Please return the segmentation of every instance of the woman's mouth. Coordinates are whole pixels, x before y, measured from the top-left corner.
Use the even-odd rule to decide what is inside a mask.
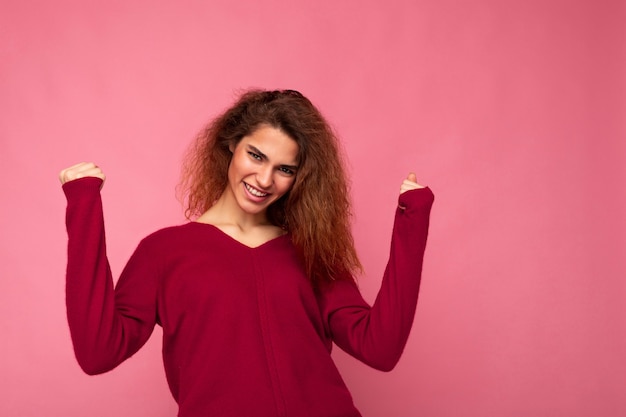
[[[252,195],[260,198],[265,197],[270,194],[269,193],[263,192],[255,188],[244,182],[244,185],[247,191]]]

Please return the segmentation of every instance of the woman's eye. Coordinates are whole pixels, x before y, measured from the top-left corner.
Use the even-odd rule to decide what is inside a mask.
[[[261,159],[260,155],[257,154],[253,152],[249,151],[248,154],[253,158],[257,160],[261,160]]]
[[[291,169],[286,167],[282,167],[278,169],[283,173],[289,175],[293,175],[294,173],[295,172]]]

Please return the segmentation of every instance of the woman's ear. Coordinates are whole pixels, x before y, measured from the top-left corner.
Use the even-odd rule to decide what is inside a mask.
[[[232,155],[233,152],[234,153],[235,148],[235,144],[231,141],[229,145],[229,149]]]

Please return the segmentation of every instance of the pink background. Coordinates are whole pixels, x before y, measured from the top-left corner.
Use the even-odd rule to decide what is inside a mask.
[[[58,170],[83,160],[96,160],[109,175],[104,194],[110,258],[117,275],[139,240],[155,229],[184,221],[174,193],[182,151],[205,122],[230,103],[237,89],[251,87],[299,89],[317,103],[340,133],[350,160],[356,215],[355,236],[368,273],[360,282],[369,301],[375,296],[386,257],[394,204],[400,181],[410,169],[437,193],[418,315],[404,357],[393,372],[385,374],[367,368],[339,351],[334,354],[364,416],[547,416],[626,416],[626,218],[626,100],[626,10],[624,1],[375,0],[317,1],[24,1],[1,0],[0,9],[0,377],[0,416],[174,416],[176,408],[166,386],[160,358],[160,329],[141,352],[111,373],[91,378],[81,373],[74,359],[65,318],[64,295],[65,234],[64,201],[57,178]]]

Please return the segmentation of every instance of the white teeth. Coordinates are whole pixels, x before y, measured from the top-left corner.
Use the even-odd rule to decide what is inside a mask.
[[[246,183],[244,183],[245,186],[248,191],[253,195],[259,197],[263,197],[268,195],[268,193],[264,193],[252,187]]]

